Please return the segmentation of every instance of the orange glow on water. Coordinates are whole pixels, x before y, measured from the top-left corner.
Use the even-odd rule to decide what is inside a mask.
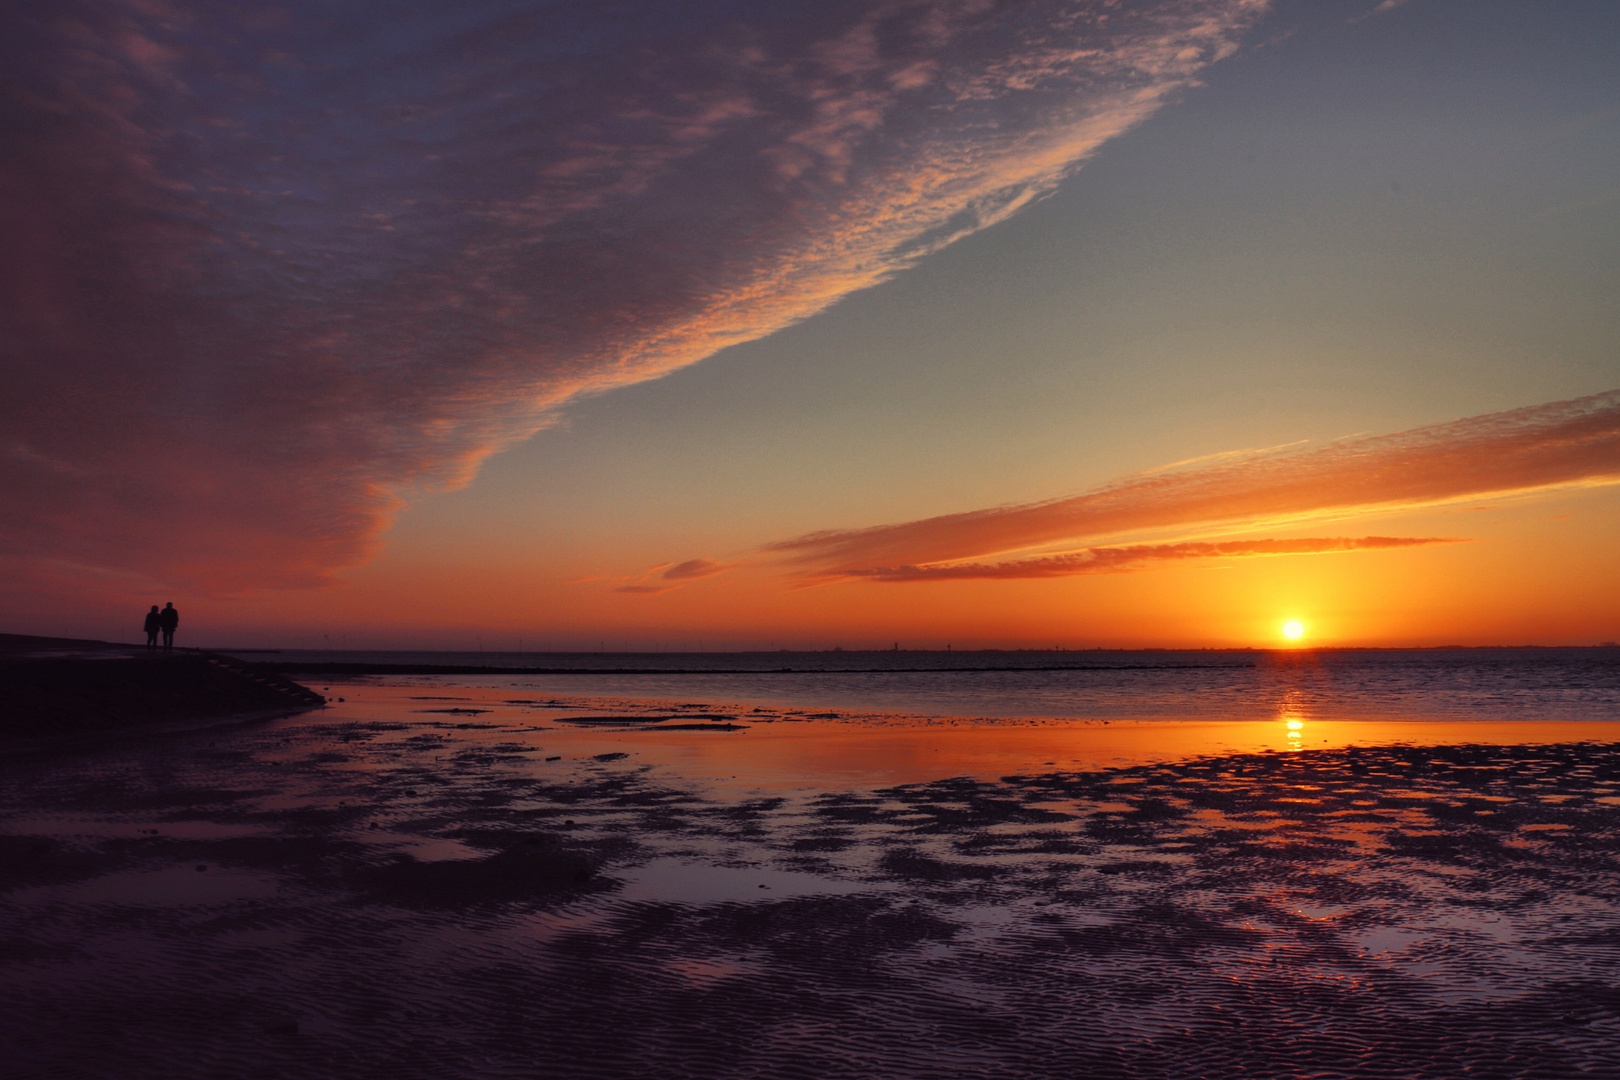
[[[572,761],[606,753],[628,753],[647,766],[705,780],[718,788],[793,787],[820,788],[929,782],[949,775],[989,779],[1062,770],[1087,771],[1213,756],[1400,744],[1452,745],[1482,742],[1503,745],[1620,740],[1620,721],[1304,720],[1288,709],[1280,719],[1224,717],[1183,720],[974,719],[845,713],[843,720],[767,720],[741,709],[740,731],[558,723],[557,717],[591,710],[582,698],[572,710],[536,710],[510,701],[521,680],[494,686],[468,686],[449,683],[351,683],[344,685],[346,704],[329,706],[321,715],[334,723],[362,719],[421,722],[424,703],[413,694],[454,694],[458,706],[488,710],[478,718],[490,728],[465,737],[532,742]],[[605,698],[599,707],[614,711],[672,703]]]

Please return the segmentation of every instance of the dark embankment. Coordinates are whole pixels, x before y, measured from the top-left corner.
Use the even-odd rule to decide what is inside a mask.
[[[191,650],[162,654],[109,643],[0,635],[0,737],[36,738],[300,711],[325,704],[323,696],[279,675],[256,670],[231,658]]]

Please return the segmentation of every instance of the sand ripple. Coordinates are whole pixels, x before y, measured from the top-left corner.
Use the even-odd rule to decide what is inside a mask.
[[[1594,745],[1354,749],[1240,756],[1107,771],[939,781],[902,787],[724,797],[610,755],[551,763],[539,747],[471,725],[305,723],[176,738],[145,749],[8,763],[0,791],[0,1035],[8,1076],[73,1077],[1567,1077],[1620,1075],[1620,747]]]

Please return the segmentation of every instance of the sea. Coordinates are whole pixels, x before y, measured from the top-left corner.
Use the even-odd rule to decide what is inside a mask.
[[[1226,650],[694,652],[474,652],[303,650],[239,652],[241,659],[285,665],[294,673],[344,668],[455,674],[474,685],[499,685],[577,697],[715,701],[765,706],[927,716],[1020,718],[1168,720],[1503,720],[1620,721],[1620,646],[1559,648],[1485,648]]]

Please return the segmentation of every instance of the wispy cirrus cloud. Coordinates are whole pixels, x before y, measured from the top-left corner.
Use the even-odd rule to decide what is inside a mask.
[[[1139,123],[1235,46],[1265,0],[1150,0],[1112,5],[1054,0],[842,0],[773,8],[716,1],[602,7],[474,0],[448,5],[290,3],[224,6],[193,0],[65,0],[11,8],[0,53],[8,78],[0,91],[0,265],[8,392],[0,397],[0,554],[127,570],[212,589],[311,584],[360,559],[412,491],[464,482],[491,452],[534,431],[568,400],[656,376],[798,321],[1038,199],[1109,139]]]
[[[1459,537],[1369,537],[1305,538],[1188,542],[1087,548],[1081,551],[990,563],[970,562],[836,571],[823,575],[822,579],[843,577],[886,582],[906,582],[981,579],[1033,579],[1131,571],[1158,564],[1196,559],[1340,553],[1461,542]]]
[[[664,571],[661,576],[665,580],[675,581],[700,579],[721,573],[728,569],[728,564],[704,558],[695,558],[678,564]]]
[[[682,587],[685,582],[711,577],[732,568],[730,564],[700,557],[673,564],[665,563],[649,568],[638,581],[613,587],[613,591],[633,595],[659,595]],[[573,584],[585,583],[604,579],[598,578],[576,579]],[[672,584],[656,584],[649,581],[655,575],[662,581]]]
[[[1102,548],[962,567],[963,561],[1058,544],[1076,544],[1130,532],[1236,524],[1266,525],[1578,484],[1620,482],[1620,390],[1603,394],[1460,420],[1390,435],[1350,438],[1318,447],[1297,445],[1236,455],[1213,455],[1185,466],[1132,476],[1078,496],[1038,503],[999,507],[865,529],[823,531],[766,546],[765,552],[784,557],[802,573],[820,579],[918,580],[957,577],[1025,577],[1088,572],[1120,565],[1209,554],[1261,554],[1196,543]],[[1437,541],[1433,539],[1367,538],[1362,541],[1253,541],[1262,545],[1353,543],[1368,547]]]

